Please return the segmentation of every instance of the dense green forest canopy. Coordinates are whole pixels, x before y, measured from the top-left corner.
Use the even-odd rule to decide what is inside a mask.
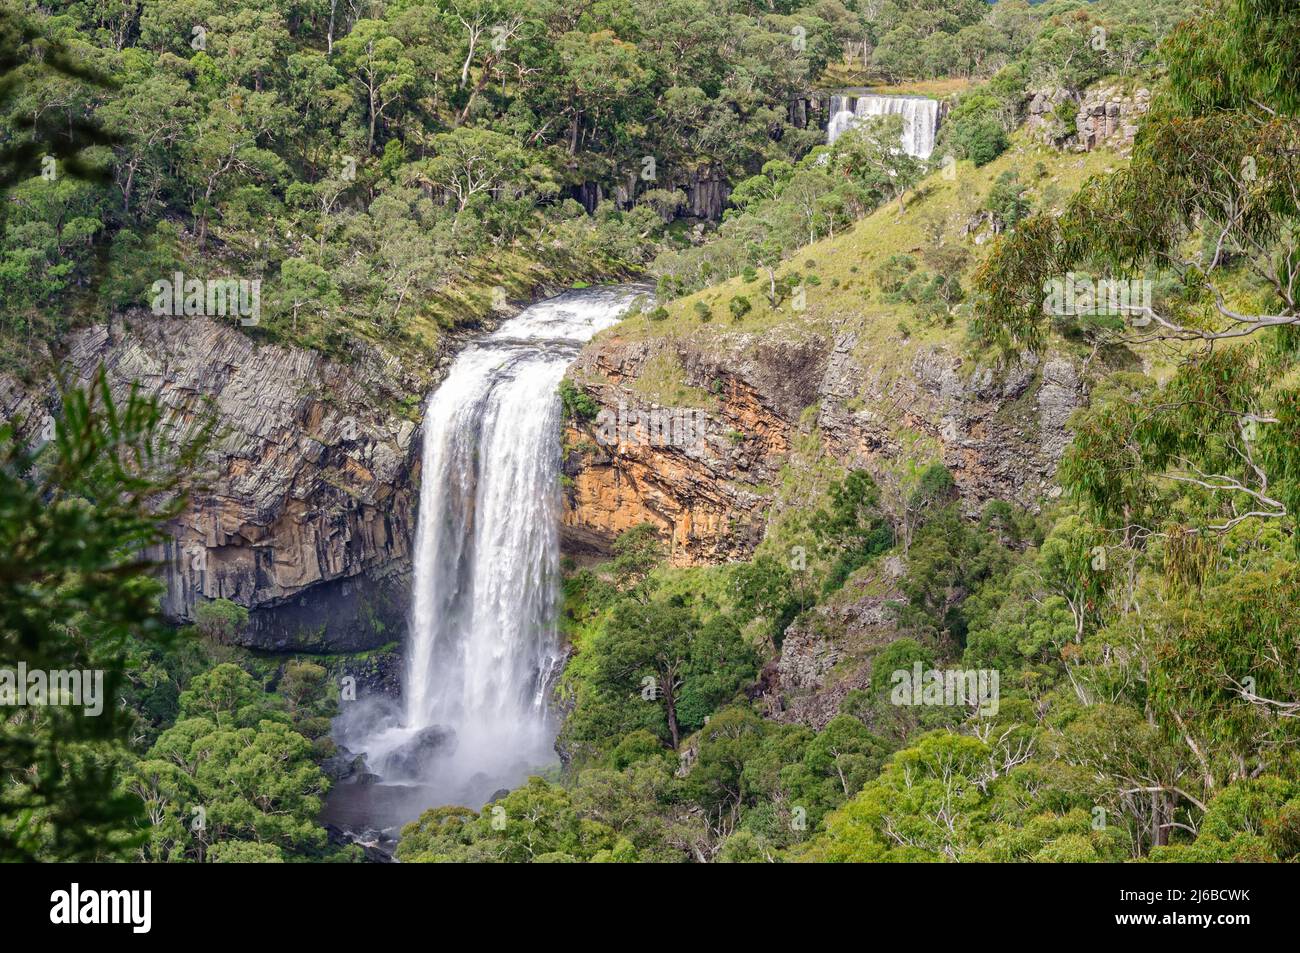
[[[431,347],[441,326],[479,317],[504,293],[527,298],[534,285],[637,272],[665,253],[698,245],[726,208],[753,209],[718,251],[684,264],[673,257],[656,267],[670,294],[754,264],[840,226],[891,195],[878,157],[846,155],[836,169],[809,164],[824,135],[810,107],[844,70],[856,83],[948,77],[997,80],[991,94],[964,107],[959,158],[998,129],[1015,128],[1028,87],[1080,86],[1107,72],[1130,71],[1145,59],[1182,4],[1063,0],[1032,7],[1021,0],[913,0],[909,2],[612,0],[576,5],[546,0],[350,0],[29,2],[5,0],[7,70],[0,113],[10,194],[0,264],[6,363],[20,369],[70,325],[150,304],[152,283],[178,272],[262,282],[263,316],[246,332],[346,355],[363,340],[406,351]],[[797,208],[818,202],[811,229]]]

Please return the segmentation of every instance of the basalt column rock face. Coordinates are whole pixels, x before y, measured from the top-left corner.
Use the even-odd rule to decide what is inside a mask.
[[[429,387],[431,370],[410,371],[370,350],[347,366],[309,351],[257,343],[230,325],[206,319],[139,317],[78,330],[69,337],[64,372],[87,383],[103,364],[115,397],[125,397],[133,381],[162,402],[170,433],[177,437],[210,406],[217,418],[217,434],[188,509],[172,528],[173,538],[155,554],[167,586],[163,609],[174,621],[192,621],[197,603],[221,597],[250,608],[250,625],[243,639],[252,648],[293,651],[356,651],[401,639],[409,591],[410,545],[414,533],[417,423],[397,410]],[[57,412],[55,389],[24,389],[13,380],[0,380],[0,415],[23,415],[28,429]]]
[[[792,450],[823,451],[844,467],[868,469],[880,478],[901,456],[940,458],[953,474],[967,515],[976,516],[989,499],[1008,499],[1034,509],[1055,492],[1054,472],[1068,440],[1066,420],[1083,399],[1077,366],[1068,356],[1025,356],[1010,366],[973,365],[954,346],[926,345],[905,353],[875,354],[852,333],[718,333],[706,338],[622,338],[615,330],[589,344],[570,373],[576,384],[602,407],[598,420],[566,434],[564,541],[570,555],[603,556],[617,534],[643,521],[659,526],[674,565],[691,565],[745,558],[760,540],[784,465],[796,462]],[[665,357],[681,369],[683,386],[709,398],[698,402],[704,425],[675,431],[704,434],[696,440],[671,440],[672,426],[646,429],[646,420],[674,423],[685,409],[648,404],[637,384],[649,367],[664,367]]]
[[[1090,151],[1104,145],[1114,147],[1122,154],[1127,154],[1131,149],[1140,123],[1150,106],[1150,91],[1144,88],[1128,91],[1118,86],[1103,86],[1090,89],[1084,96],[1076,117],[1077,134],[1075,148],[1081,151]]]
[[[1150,106],[1151,92],[1146,88],[1127,89],[1119,84],[1102,84],[1094,85],[1082,93],[1059,88],[1036,91],[1028,103],[1027,128],[1045,144],[1072,151],[1087,152],[1105,146],[1124,156],[1131,151],[1139,126]]]

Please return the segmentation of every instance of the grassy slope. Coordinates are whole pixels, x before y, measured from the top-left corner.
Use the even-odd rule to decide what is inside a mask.
[[[739,276],[667,305],[668,318],[654,322],[645,314],[630,318],[603,334],[632,339],[675,337],[707,339],[727,330],[794,338],[810,332],[853,331],[859,335],[859,349],[909,356],[924,345],[961,343],[965,334],[962,321],[924,323],[917,318],[913,304],[883,302],[873,273],[894,254],[911,253],[924,268],[923,250],[936,244],[965,247],[970,256],[961,275],[962,286],[970,291],[972,273],[992,244],[961,235],[963,227],[982,206],[992,184],[1003,171],[1016,170],[1035,207],[1059,207],[1090,176],[1117,166],[1123,161],[1107,149],[1085,154],[1063,153],[1031,143],[1025,133],[1017,133],[1008,152],[981,168],[960,161],[951,180],[936,171],[906,195],[902,213],[897,202],[889,203],[841,233],[801,249],[777,269],[778,278],[790,272],[817,275],[820,285],[806,285],[806,310],[797,313],[788,299],[775,310],[768,305],[766,272],[750,283]],[[754,309],[738,322],[728,312],[728,302],[739,294],[749,299]],[[697,300],[709,307],[712,318],[706,324],[695,309]],[[1041,178],[1034,174],[1039,162],[1046,171]],[[905,323],[910,333],[904,337],[899,322]]]

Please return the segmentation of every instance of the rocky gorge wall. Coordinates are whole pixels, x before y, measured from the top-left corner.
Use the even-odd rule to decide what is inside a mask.
[[[674,565],[693,565],[746,557],[761,539],[776,483],[795,441],[814,439],[839,465],[876,472],[904,452],[905,442],[918,435],[930,443],[953,474],[967,512],[974,516],[989,498],[1010,499],[1032,508],[1054,492],[1053,475],[1068,438],[1065,422],[1082,400],[1078,368],[1067,356],[1024,357],[1009,369],[969,363],[952,346],[919,347],[901,367],[895,355],[874,355],[852,334],[811,333],[786,339],[749,333],[721,333],[702,339],[633,339],[612,331],[582,352],[570,376],[603,410],[602,420],[649,418],[674,412],[638,397],[637,378],[666,359],[680,366],[685,385],[709,394],[703,439],[680,446],[634,426],[623,428],[614,441],[600,439],[594,428],[570,429],[566,437],[565,498],[562,533],[567,551],[579,557],[604,554],[617,533],[644,521],[659,526]]]
[[[65,372],[85,384],[102,364],[117,398],[124,397],[134,380],[160,400],[176,435],[210,405],[220,425],[198,490],[156,558],[167,586],[164,609],[174,621],[191,621],[201,600],[227,598],[251,610],[245,645],[272,651],[357,652],[400,641],[406,625],[419,472],[418,416],[426,395],[456,348],[450,339],[437,368],[416,368],[366,349],[347,365],[312,351],[258,343],[229,324],[202,318],[176,319],[135,316],[74,331],[66,341]],[[668,410],[640,397],[638,383],[649,366],[667,361],[680,368],[684,384],[704,394],[702,439],[684,445],[640,439],[634,431],[607,447],[580,429],[567,433],[562,535],[567,553],[590,557],[604,555],[617,533],[646,520],[660,526],[678,566],[745,558],[762,538],[775,486],[796,442],[814,440],[843,466],[873,469],[899,455],[905,431],[934,440],[973,515],[987,498],[1010,498],[1031,506],[1051,489],[1051,475],[1066,441],[1065,420],[1080,401],[1076,367],[1060,356],[1006,370],[968,365],[952,348],[922,347],[898,367],[896,357],[874,356],[853,333],[814,332],[783,334],[719,332],[706,339],[636,338],[609,333],[583,350],[571,374],[586,392],[615,416]],[[0,417],[22,416],[28,439],[58,407],[55,386],[31,387],[0,376]]]
[[[274,650],[348,652],[376,647],[400,638],[405,625],[418,474],[418,409],[435,369],[406,367],[372,349],[361,349],[349,365],[306,350],[259,343],[229,324],[198,317],[179,319],[137,316],[74,331],[67,340],[63,369],[73,382],[88,383],[102,364],[116,399],[125,397],[133,381],[162,402],[169,433],[178,436],[211,406],[219,427],[190,507],[172,527],[173,539],[150,556],[158,561],[167,587],[163,610],[173,621],[190,621],[201,600],[223,598],[250,608],[250,626],[240,641],[251,647]],[[47,416],[57,416],[58,390],[51,384],[33,388],[0,376],[0,416],[22,416],[29,440]]]
[[[808,333],[792,338],[790,328],[758,334],[728,333],[694,339],[638,339],[609,332],[584,350],[571,376],[603,409],[594,422],[566,433],[566,495],[562,533],[567,552],[579,558],[606,554],[617,533],[644,521],[658,526],[675,565],[697,565],[746,557],[760,541],[778,500],[775,488],[786,465],[809,466],[810,457],[822,452],[844,468],[865,468],[877,476],[907,460],[923,464],[939,458],[953,475],[966,514],[975,517],[990,498],[1013,500],[1033,510],[1060,492],[1053,477],[1068,440],[1067,419],[1084,400],[1080,365],[1064,354],[1020,358],[1012,367],[971,363],[956,345],[920,345],[909,354],[876,352],[853,333]],[[863,578],[854,577],[828,601],[799,617],[783,633],[775,656],[762,672],[753,697],[768,717],[820,729],[837,714],[849,693],[870,685],[874,654],[901,634],[889,605],[901,599],[896,580],[906,571],[905,557],[892,556]],[[658,438],[667,427],[644,427],[646,421],[676,420],[677,410],[649,404],[640,396],[644,376],[676,362],[685,386],[709,394],[703,440],[679,446]]]

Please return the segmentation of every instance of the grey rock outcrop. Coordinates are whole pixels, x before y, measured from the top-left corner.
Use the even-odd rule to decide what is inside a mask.
[[[400,638],[405,619],[415,502],[417,423],[397,410],[429,386],[428,372],[414,373],[374,350],[359,348],[356,361],[347,365],[307,350],[258,343],[229,324],[198,317],[180,319],[143,316],[79,329],[67,337],[64,371],[73,381],[88,382],[102,364],[115,397],[123,398],[134,382],[162,403],[168,435],[178,439],[210,406],[219,427],[189,507],[172,528],[174,538],[154,554],[167,585],[164,612],[177,621],[191,620],[198,602],[222,597],[250,608],[250,626],[240,640],[255,648],[300,651],[352,651],[375,647]],[[0,414],[26,418],[28,430],[58,411],[54,387],[24,388],[11,378],[0,380]]]
[[[1141,120],[1150,107],[1151,93],[1147,88],[1130,89],[1117,84],[1099,84],[1080,93],[1063,89],[1042,90],[1033,94],[1028,105],[1027,127],[1044,143],[1074,152],[1087,152],[1104,145],[1126,155],[1131,149]]]
[[[1131,148],[1141,119],[1149,109],[1151,95],[1149,90],[1140,88],[1130,93],[1117,86],[1103,86],[1091,89],[1084,96],[1076,117],[1076,141],[1073,147],[1080,151],[1090,151],[1104,144],[1126,154]]]
[[[820,731],[838,712],[848,693],[869,689],[872,675],[871,659],[879,649],[899,637],[890,604],[903,599],[889,582],[890,567],[882,567],[883,572],[850,581],[845,588],[788,627],[784,634],[779,655],[759,699],[770,718],[791,723],[801,723]]]

